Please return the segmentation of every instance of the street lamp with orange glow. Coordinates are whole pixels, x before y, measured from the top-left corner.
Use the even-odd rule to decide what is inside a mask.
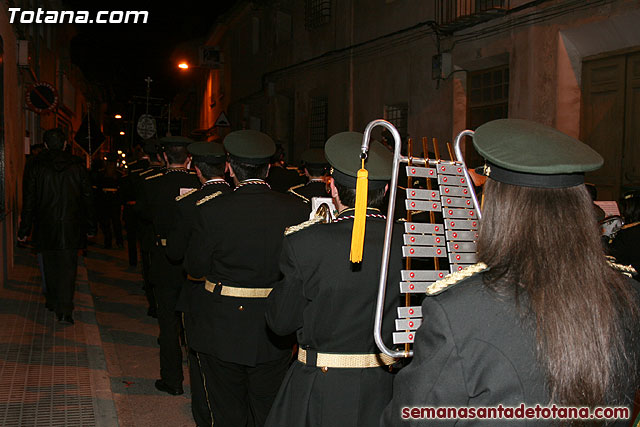
[[[187,62],[183,61],[178,64],[178,68],[185,70],[189,69],[189,64]]]
[[[117,119],[121,119],[122,117],[122,115],[120,114],[115,114],[114,118]]]
[[[120,131],[119,134],[121,135],[125,135],[125,132],[124,131]]]

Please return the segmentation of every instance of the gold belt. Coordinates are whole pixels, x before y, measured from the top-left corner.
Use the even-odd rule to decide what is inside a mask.
[[[343,354],[321,353],[316,353],[316,360],[315,364],[311,362],[307,363],[308,355],[308,351],[301,348],[298,351],[298,361],[306,365],[327,368],[369,368],[385,366],[393,364],[398,360],[385,354]]]
[[[227,296],[243,298],[267,298],[272,290],[272,288],[244,288],[227,286],[220,283],[213,283],[206,279],[205,285],[205,289],[210,292],[214,292],[216,286],[221,286],[221,296]]]

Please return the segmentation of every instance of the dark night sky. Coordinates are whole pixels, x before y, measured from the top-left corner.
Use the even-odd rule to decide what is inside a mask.
[[[177,46],[190,40],[206,37],[217,17],[228,10],[238,0],[212,0],[208,1],[180,0],[176,2],[105,0],[88,2],[84,0],[65,0],[66,10],[89,10],[92,14],[99,10],[149,10],[148,24],[90,24],[76,25],[78,34],[73,40],[71,46],[71,60],[82,69],[87,79],[106,88],[109,97],[114,96],[114,101],[124,103],[133,95],[144,95],[146,87],[145,78],[150,75],[153,80],[151,96],[170,99],[187,77],[176,68],[176,64],[171,61],[171,56]]]

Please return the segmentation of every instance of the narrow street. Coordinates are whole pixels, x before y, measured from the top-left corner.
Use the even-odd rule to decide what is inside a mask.
[[[36,256],[29,249],[18,248],[16,254],[16,274],[0,288],[0,423],[4,427],[17,426],[192,426],[188,382],[183,396],[171,396],[155,390],[154,382],[159,376],[158,346],[156,342],[158,328],[156,320],[146,315],[147,310],[139,267],[129,267],[126,258],[126,249],[102,249],[100,245],[91,245],[79,266],[75,298],[74,325],[63,325],[45,308]]]

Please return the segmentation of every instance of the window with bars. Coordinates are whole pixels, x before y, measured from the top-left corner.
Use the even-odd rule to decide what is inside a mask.
[[[481,125],[489,121],[508,117],[509,69],[507,65],[497,67],[471,72],[469,72],[467,78],[467,92],[468,96],[467,105],[467,127],[474,130]],[[467,164],[472,166],[481,165],[484,161],[481,156],[477,153],[471,144],[466,144],[465,149],[465,159]]]
[[[315,97],[311,99],[311,110],[309,128],[310,126],[310,148],[323,148],[327,138],[328,110],[328,102],[327,97]]]
[[[402,104],[398,104],[385,106],[385,119],[395,126],[398,131],[403,141],[405,141],[408,135],[408,107],[406,103]]]
[[[328,23],[330,21],[331,13],[331,0],[305,0],[305,27],[308,29],[312,29]]]
[[[507,118],[508,110],[509,70],[507,65],[468,73],[467,79],[468,85],[468,124],[469,128],[474,129],[486,122],[497,119],[503,118]]]

